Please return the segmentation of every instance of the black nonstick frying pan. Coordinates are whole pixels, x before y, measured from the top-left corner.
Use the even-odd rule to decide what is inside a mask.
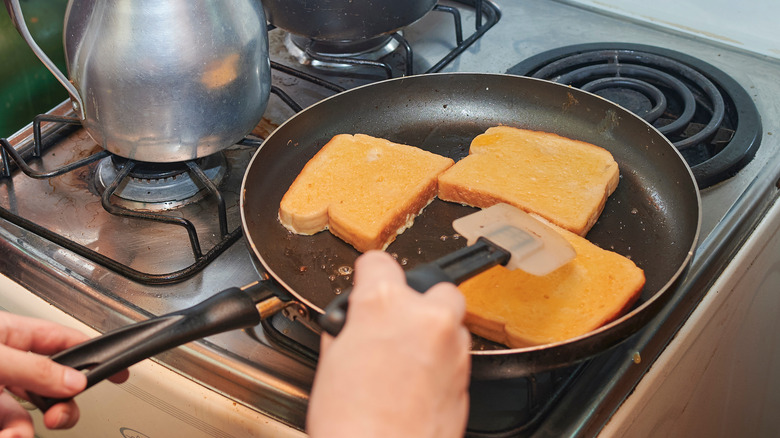
[[[359,252],[326,231],[313,236],[292,235],[277,222],[278,202],[304,165],[332,136],[341,133],[363,133],[414,146],[457,159],[467,155],[471,140],[491,126],[506,125],[546,131],[602,146],[612,153],[620,167],[620,182],[600,218],[586,238],[600,246],[628,256],[645,271],[646,284],[639,300],[628,314],[594,332],[567,342],[512,350],[476,338],[472,365],[473,373],[484,377],[516,376],[572,364],[617,344],[646,324],[668,300],[670,290],[689,263],[698,238],[701,211],[699,193],[691,171],[674,147],[660,134],[640,118],[602,98],[569,87],[524,77],[494,74],[455,73],[415,76],[386,81],[345,92],[307,108],[278,128],[255,155],[245,175],[242,212],[247,239],[262,268],[306,306],[319,313],[351,282],[347,274]],[[466,244],[455,237],[450,222],[476,210],[436,199],[388,249],[408,269],[437,258]]]
[[[610,348],[639,330],[662,308],[691,259],[697,241],[701,219],[700,197],[693,175],[675,148],[657,131],[635,115],[595,95],[555,83],[519,76],[495,74],[452,73],[412,76],[384,81],[346,91],[303,110],[274,131],[255,154],[246,172],[242,188],[241,205],[243,229],[259,268],[269,273],[270,279],[243,289],[235,289],[198,307],[137,324],[57,355],[57,360],[80,369],[95,367],[86,374],[91,385],[140,360],[199,337],[259,323],[255,303],[268,299],[297,300],[316,317],[342,291],[351,285],[351,269],[359,252],[326,231],[310,237],[291,234],[278,221],[279,201],[305,164],[333,136],[340,133],[362,133],[415,146],[458,160],[467,154],[471,140],[491,126],[506,125],[545,131],[603,146],[612,153],[620,168],[620,183],[587,238],[598,245],[630,257],[646,274],[646,284],[635,306],[624,316],[591,333],[563,342],[514,350],[476,338],[472,359],[472,375],[477,378],[511,378],[573,364]],[[452,220],[477,210],[436,199],[387,250],[408,270],[465,246],[464,239],[458,239],[451,226]]]

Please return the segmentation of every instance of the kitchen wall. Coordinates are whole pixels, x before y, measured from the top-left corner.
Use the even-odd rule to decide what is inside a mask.
[[[564,0],[564,2],[590,7],[661,26],[755,52],[780,60],[780,27],[777,22],[780,15],[780,1],[776,0],[683,0]]]

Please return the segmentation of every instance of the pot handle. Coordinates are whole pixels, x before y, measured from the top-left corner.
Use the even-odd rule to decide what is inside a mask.
[[[66,89],[71,97],[74,110],[76,111],[81,120],[85,119],[82,100],[76,88],[43,51],[40,47],[34,40],[28,29],[18,0],[4,0],[6,8],[15,27],[28,45],[39,59],[44,65]]]
[[[189,308],[119,328],[53,355],[51,359],[59,363],[85,372],[87,379],[86,389],[140,361],[167,350],[197,339],[231,330],[255,326],[264,318],[281,309],[286,304],[278,297],[283,296],[269,281],[251,283],[241,288],[229,288]],[[30,401],[43,412],[55,404],[67,400],[43,397],[36,394],[28,393]]]
[[[505,265],[511,257],[511,253],[481,236],[473,245],[467,246],[444,256],[432,262],[424,264],[406,272],[406,281],[411,288],[419,292],[423,293],[433,286],[441,282],[449,282],[457,285],[463,281],[482,272],[487,269],[498,264]],[[348,301],[351,287],[336,297],[325,309],[324,314],[320,315],[318,323],[326,332],[333,336],[337,336],[345,324],[348,305]]]

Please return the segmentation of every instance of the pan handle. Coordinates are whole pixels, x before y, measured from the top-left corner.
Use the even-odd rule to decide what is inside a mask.
[[[449,282],[456,285],[498,264],[506,265],[512,254],[482,236],[473,245],[467,246],[444,256],[434,261],[417,267],[405,273],[407,284],[416,291],[423,293],[433,286],[441,282]],[[318,322],[323,329],[332,336],[337,336],[345,324],[348,305],[348,301],[351,287],[336,297],[325,309]]]
[[[192,307],[119,328],[53,355],[51,359],[58,363],[83,371],[88,379],[86,389],[140,361],[167,350],[197,339],[235,329],[251,327],[258,324],[265,315],[261,315],[259,308],[265,301],[281,295],[268,281],[251,283],[241,288],[234,287],[224,290]],[[44,397],[28,392],[29,400],[44,413],[53,405],[68,400]]]

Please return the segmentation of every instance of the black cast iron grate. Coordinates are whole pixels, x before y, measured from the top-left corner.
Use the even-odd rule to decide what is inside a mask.
[[[490,1],[482,0],[454,0],[454,2],[474,10],[475,16],[475,25],[473,33],[464,38],[463,33],[463,22],[459,8],[441,4],[434,5],[432,13],[447,13],[453,17],[453,27],[455,43],[453,48],[423,73],[434,73],[440,71],[461,54],[498,22],[501,16],[500,10]],[[301,48],[309,59],[319,61],[326,64],[345,64],[357,67],[365,67],[383,72],[387,79],[394,77],[394,70],[386,55],[377,60],[368,59],[357,54],[353,56],[349,54],[336,56],[325,53],[319,49],[318,45],[328,45],[328,42],[316,42],[312,40],[301,39]],[[386,37],[396,41],[398,45],[397,50],[403,51],[404,62],[402,75],[407,76],[415,74],[413,48],[400,32],[396,32]],[[270,26],[269,31],[275,28]],[[345,77],[350,75],[346,72]]]
[[[191,277],[200,271],[241,237],[242,233],[241,227],[228,231],[226,208],[222,194],[203,172],[196,160],[191,160],[181,165],[193,179],[200,182],[217,201],[219,223],[222,240],[214,245],[210,250],[203,254],[197,232],[191,221],[183,217],[158,213],[135,211],[113,204],[111,199],[120,183],[129,177],[136,165],[134,161],[128,161],[122,171],[103,193],[101,197],[101,204],[106,211],[113,215],[169,224],[184,228],[188,235],[194,258],[193,264],[174,272],[156,274],[139,271],[125,264],[105,256],[58,233],[41,226],[0,206],[0,217],[16,225],[63,247],[83,257],[137,282],[148,285],[177,283]],[[33,122],[33,130],[34,136],[31,157],[26,159],[13,147],[7,139],[0,139],[0,155],[3,165],[0,169],[0,177],[11,177],[13,173],[12,162],[28,177],[38,179],[49,179],[71,172],[111,156],[109,152],[102,150],[83,159],[52,170],[36,170],[28,164],[28,159],[41,161],[44,148],[41,122],[53,122],[60,125],[80,126],[78,118],[46,115],[38,115]]]

